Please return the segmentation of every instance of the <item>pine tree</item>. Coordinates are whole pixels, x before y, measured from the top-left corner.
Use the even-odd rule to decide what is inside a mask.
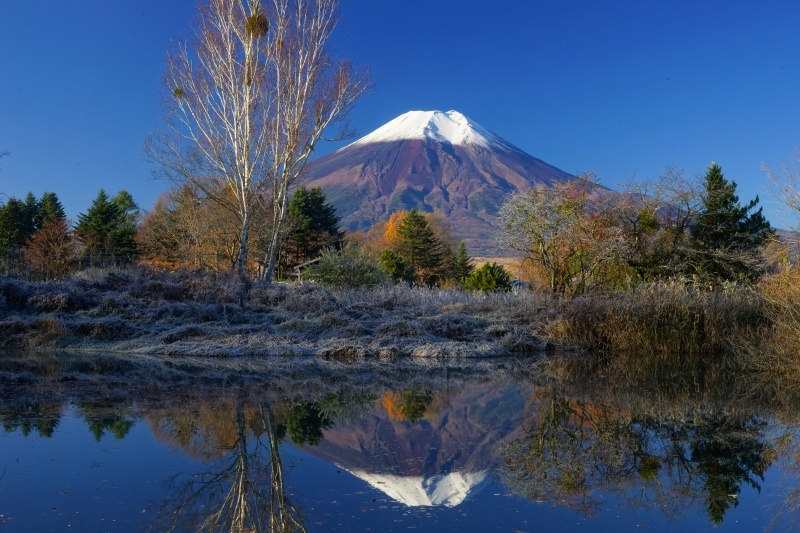
[[[442,252],[442,243],[439,241],[423,216],[413,208],[405,218],[398,229],[398,233],[402,239],[401,247],[397,251],[401,258],[412,268],[418,284],[432,286],[443,280],[441,270],[443,253]]]
[[[51,192],[44,192],[38,203],[39,208],[36,227],[40,228],[47,222],[53,220],[66,220],[66,215],[64,209],[56,194]]]
[[[727,181],[723,176],[721,167],[714,162],[709,168],[705,177],[701,211],[690,228],[692,250],[690,254],[690,273],[707,280],[740,280],[756,278],[759,272],[758,252],[760,248],[773,233],[769,223],[764,217],[761,208],[749,215],[759,202],[758,196],[745,206],[739,205],[739,198],[736,194],[736,183]]]
[[[285,271],[297,265],[318,257],[324,248],[336,245],[341,239],[343,235],[339,228],[340,219],[332,205],[326,202],[326,196],[320,187],[309,189],[302,185],[293,195],[288,205],[287,224],[291,228],[282,245],[281,258],[279,269]]]
[[[136,247],[134,238],[135,230],[133,210],[138,212],[138,208],[127,193],[118,195],[111,200],[102,188],[85,214],[79,214],[76,229],[79,238],[86,248],[91,262],[95,263],[100,258],[128,261],[132,259],[135,253]]]
[[[468,255],[465,243],[462,241],[460,244],[454,259],[454,277],[457,282],[462,285],[466,279],[474,270],[474,266],[471,259]]]
[[[25,240],[24,225],[24,203],[15,198],[10,198],[6,204],[0,210],[0,257],[7,266],[7,262],[13,259]]]
[[[23,207],[22,230],[24,235],[23,244],[33,233],[37,229],[40,212],[39,209],[39,203],[33,193],[29,192],[24,201]]]

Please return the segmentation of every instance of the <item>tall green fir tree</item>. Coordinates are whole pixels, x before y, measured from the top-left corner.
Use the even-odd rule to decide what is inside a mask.
[[[443,245],[436,237],[433,231],[429,226],[424,216],[413,208],[404,219],[398,229],[398,233],[402,239],[402,243],[396,252],[412,270],[414,278],[420,286],[433,286],[442,282],[446,276],[442,270],[443,262]]]
[[[721,166],[713,162],[705,176],[703,185],[702,208],[690,228],[691,249],[688,264],[688,273],[708,282],[716,282],[728,280],[742,281],[756,279],[761,273],[760,249],[774,233],[769,223],[762,214],[762,209],[754,210],[760,201],[758,197],[744,205],[740,205],[735,182],[729,182],[723,175]]]
[[[39,204],[32,192],[28,194],[24,200],[10,197],[4,206],[0,207],[0,261],[6,269],[21,258],[20,252],[37,228],[39,217]]]
[[[76,229],[78,237],[83,245],[90,264],[110,262],[129,262],[134,259],[136,252],[136,244],[134,239],[136,230],[135,222],[138,211],[138,207],[127,192],[123,191],[113,198],[109,198],[102,188],[86,213],[79,214]]]
[[[337,214],[334,206],[326,202],[326,196],[320,187],[309,189],[302,185],[293,195],[288,205],[287,224],[289,230],[282,244],[279,266],[279,275],[285,274],[289,270],[297,265],[319,257],[323,249],[334,246],[340,242],[344,235],[339,228],[340,218]]]
[[[38,203],[37,229],[39,229],[46,223],[53,220],[66,220],[66,215],[64,209],[56,193],[50,192],[44,192]]]
[[[453,268],[454,272],[454,277],[457,282],[463,286],[465,281],[474,270],[474,265],[467,252],[466,244],[462,241],[459,246],[455,255]]]

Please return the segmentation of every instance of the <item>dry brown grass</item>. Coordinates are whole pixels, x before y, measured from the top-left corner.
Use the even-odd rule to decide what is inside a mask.
[[[755,289],[733,285],[714,291],[702,290],[678,281],[641,285],[632,291],[608,295],[587,296],[563,302],[557,317],[548,324],[546,330],[550,338],[560,342],[588,347],[612,354],[635,353],[644,357],[690,355],[721,356],[730,352],[735,346],[735,340],[760,329],[765,320],[763,299]]]

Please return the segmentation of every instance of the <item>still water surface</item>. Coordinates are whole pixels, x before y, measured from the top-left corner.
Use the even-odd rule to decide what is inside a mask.
[[[787,530],[795,528],[798,493],[796,427],[784,414],[702,394],[619,394],[551,383],[521,371],[525,362],[495,363],[454,368],[441,364],[392,368],[388,365],[319,368],[318,364],[293,363],[290,371],[215,379],[153,378],[143,385],[141,371],[134,380],[67,375],[56,363],[35,377],[29,368],[18,380],[5,373],[0,405],[0,531],[268,531],[272,529],[319,531],[578,531],[626,530],[683,531],[721,530],[732,531]]]

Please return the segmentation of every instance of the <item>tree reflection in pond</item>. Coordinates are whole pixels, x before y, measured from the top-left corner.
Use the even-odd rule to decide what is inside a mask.
[[[123,439],[128,433],[135,423],[128,400],[116,399],[114,400],[90,401],[82,402],[77,406],[77,410],[87,422],[89,429],[96,441],[100,442],[103,436],[107,431],[118,440]]]
[[[542,500],[565,505],[585,515],[592,515],[599,510],[605,494],[617,496],[629,507],[656,508],[668,516],[680,516],[684,507],[702,504],[711,523],[721,523],[727,510],[738,505],[738,496],[744,484],[760,491],[764,473],[776,455],[766,436],[767,422],[751,415],[739,415],[707,409],[659,416],[622,407],[611,401],[588,402],[561,396],[538,398],[534,403],[535,418],[524,437],[510,443],[503,452],[503,475],[512,490],[533,500]]]
[[[61,419],[61,406],[57,404],[50,404],[39,402],[19,402],[8,406],[0,407],[0,423],[6,432],[19,430],[26,438],[34,429],[41,438],[51,438]]]
[[[164,509],[163,518],[170,521],[169,531],[210,531],[253,532],[270,531],[284,532],[305,531],[300,515],[286,495],[284,474],[279,449],[282,430],[276,423],[271,404],[264,400],[248,407],[243,401],[237,401],[226,410],[222,402],[207,410],[201,410],[194,420],[184,412],[175,410],[150,417],[159,434],[193,455],[208,458],[217,457],[210,469],[190,475],[181,475],[172,480],[175,496]]]

